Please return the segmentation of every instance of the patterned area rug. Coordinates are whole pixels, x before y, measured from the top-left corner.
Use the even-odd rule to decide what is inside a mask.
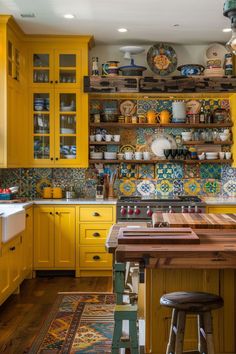
[[[49,315],[42,327],[39,334],[35,340],[28,353],[31,354],[88,354],[102,354],[111,353],[111,345],[114,322],[115,295],[106,293],[60,293],[57,298]]]

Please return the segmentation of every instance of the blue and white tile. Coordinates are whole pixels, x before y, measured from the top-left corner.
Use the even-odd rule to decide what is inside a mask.
[[[173,182],[172,180],[164,179],[162,180],[157,180],[156,188],[156,192],[158,196],[166,196],[170,197],[174,195],[174,187]]]
[[[155,168],[153,164],[140,164],[138,167],[138,178],[141,179],[154,179],[155,172]]]
[[[231,179],[235,181],[236,181],[236,168],[234,168],[227,164],[223,164],[225,165],[222,165],[222,172],[221,176],[222,180],[228,181],[227,180]]]
[[[225,196],[236,197],[236,181],[232,180],[228,180],[228,181],[224,183],[222,187],[223,193]]]
[[[177,179],[173,180],[173,195],[176,196],[183,195],[184,193],[183,180],[181,179]]]
[[[155,192],[155,187],[154,183],[148,180],[145,180],[137,184],[137,191],[143,196],[149,196]]]

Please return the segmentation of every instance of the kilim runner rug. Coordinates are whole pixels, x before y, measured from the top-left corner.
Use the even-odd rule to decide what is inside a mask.
[[[88,354],[102,354],[111,353],[111,346],[114,323],[115,294],[107,293],[59,293],[51,311],[44,323],[39,333],[28,352],[30,354]]]

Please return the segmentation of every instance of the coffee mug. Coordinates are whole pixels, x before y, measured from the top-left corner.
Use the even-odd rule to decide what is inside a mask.
[[[225,152],[219,152],[219,157],[221,160],[225,158]]]
[[[148,152],[143,152],[143,156],[144,160],[150,160],[151,156],[150,152],[146,151]]]
[[[106,135],[105,136],[105,140],[106,142],[110,142],[112,138],[112,135],[108,134]]]
[[[225,157],[227,160],[231,159],[231,154],[232,156],[231,152],[225,152]]]
[[[97,134],[95,135],[96,139],[97,142],[101,142],[102,140],[102,134]]]
[[[90,135],[90,142],[94,142],[95,140],[95,135]]]
[[[131,152],[125,152],[124,154],[124,158],[127,160],[132,160],[133,158],[133,153]]]
[[[119,142],[120,140],[120,135],[113,135],[113,138],[114,142]]]
[[[142,160],[142,154],[143,156],[142,152],[135,152],[134,155],[135,155],[135,159],[138,160]]]

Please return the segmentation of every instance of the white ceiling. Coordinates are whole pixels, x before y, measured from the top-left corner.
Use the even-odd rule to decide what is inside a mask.
[[[31,34],[93,34],[97,44],[116,44],[123,45],[148,44],[162,41],[171,43],[182,44],[201,44],[215,42],[226,42],[230,37],[230,33],[223,33],[222,29],[226,27],[230,27],[230,19],[223,17],[223,8],[224,0],[111,0],[0,0],[0,14],[12,14],[25,32]],[[23,13],[33,13],[37,16],[34,18],[23,18],[19,15]],[[67,20],[62,17],[66,13],[71,13],[75,15],[75,19]],[[119,27],[124,27],[128,29],[128,33],[120,33],[116,31]],[[176,28],[174,24],[180,24]]]

